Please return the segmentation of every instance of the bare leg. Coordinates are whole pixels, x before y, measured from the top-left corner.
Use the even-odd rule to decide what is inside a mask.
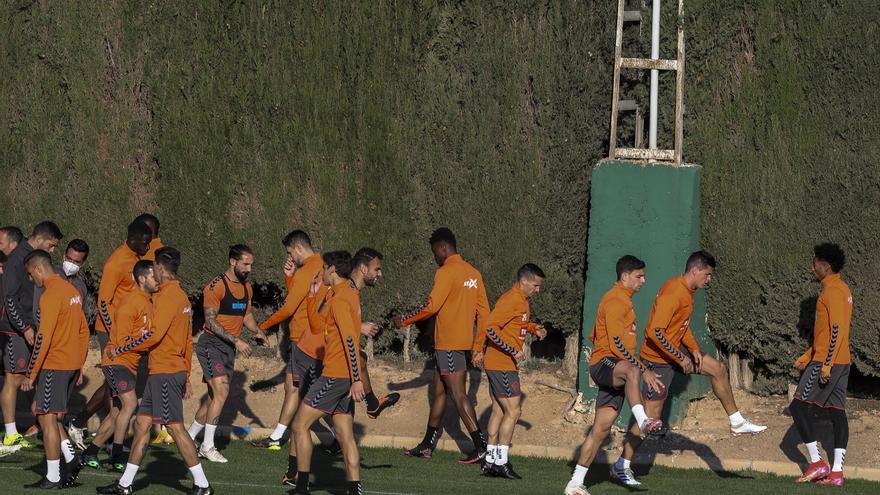
[[[321,411],[316,409],[307,404],[302,404],[294,418],[293,423],[293,436],[296,442],[298,451],[297,462],[298,470],[304,472],[309,472],[310,468],[313,446],[310,430],[311,426],[320,418],[325,414]]]
[[[718,398],[727,415],[731,415],[738,411],[729,379],[727,366],[723,363],[707,355],[703,355],[699,373],[709,377],[711,381],[713,392]]]
[[[601,407],[596,410],[594,422],[589,432],[586,436],[581,446],[578,461],[578,465],[588,467],[592,464],[599,449],[609,434],[614,421],[618,418],[619,412],[611,407]]]
[[[360,481],[360,476],[359,468],[360,462],[358,447],[356,443],[353,431],[353,416],[346,414],[337,414],[333,416],[333,423],[341,447],[346,469],[346,479],[349,481]]]
[[[440,376],[447,391],[452,397],[462,421],[469,432],[473,432],[479,429],[474,406],[466,392],[466,371],[462,371]]]

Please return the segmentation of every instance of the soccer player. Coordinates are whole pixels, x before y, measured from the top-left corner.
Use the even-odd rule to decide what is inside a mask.
[[[23,239],[23,233],[18,227],[12,226],[8,226],[0,228],[0,252],[2,252],[8,257],[16,248]]]
[[[543,326],[530,322],[530,308],[528,300],[539,292],[545,277],[544,272],[535,264],[527,263],[517,271],[517,280],[512,287],[499,298],[486,324],[485,331],[478,334],[473,346],[473,359],[475,367],[482,362],[489,382],[492,400],[492,410],[487,429],[488,445],[483,465],[484,475],[513,479],[522,479],[514,470],[508,458],[515,427],[521,413],[521,395],[518,365],[525,357],[522,351],[526,334],[535,334],[541,341],[547,334]]]
[[[5,378],[0,396],[0,404],[2,408],[5,430],[3,442],[6,446],[20,444],[27,448],[30,444],[17,430],[15,416],[17,392],[24,381],[31,349],[34,344],[36,312],[34,306],[35,300],[35,283],[28,278],[24,262],[27,255],[37,249],[51,254],[63,236],[57,225],[50,221],[44,221],[35,226],[29,239],[19,241],[13,250],[8,253],[8,258],[4,268],[2,288],[3,317],[0,321],[0,335],[3,355],[2,359]],[[21,233],[14,228],[6,228],[5,231],[6,249]]]
[[[640,358],[647,368],[659,376],[662,388],[654,390],[644,385],[642,391],[645,401],[645,412],[649,418],[659,418],[668,393],[669,387],[676,373],[688,374],[697,373],[710,378],[712,389],[729,417],[731,433],[736,436],[756,434],[765,431],[767,427],[755,424],[743,417],[735,402],[726,366],[700,349],[688,323],[693,310],[693,294],[697,289],[706,288],[710,282],[716,266],[715,257],[703,250],[692,253],[687,260],[684,274],[669,280],[661,288],[654,301],[645,330],[645,338],[640,350]],[[633,422],[625,438],[623,454],[612,467],[612,477],[626,486],[637,486],[641,483],[635,478],[630,468],[631,460],[642,441],[640,425]]]
[[[98,315],[95,322],[95,334],[102,352],[107,346],[115,312],[124,297],[138,289],[132,275],[135,264],[148,252],[152,237],[152,231],[148,225],[142,222],[133,222],[128,225],[126,242],[112,252],[104,264],[98,292]],[[109,390],[105,380],[88,401],[84,410],[73,419],[67,430],[72,438],[83,438],[89,418],[103,408],[109,411],[111,407]]]
[[[35,388],[35,412],[42,428],[47,467],[46,477],[26,488],[55,489],[70,486],[76,478],[82,465],[81,459],[75,452],[60,422],[67,411],[68,402],[75,386],[80,378],[88,350],[89,329],[82,308],[82,298],[78,291],[55,272],[49,253],[41,249],[34,249],[26,255],[23,261],[27,274],[36,286],[46,288],[39,301],[39,322],[25,380],[21,384],[21,391],[29,391]],[[60,460],[62,454],[65,459],[65,473],[62,481]]]
[[[440,428],[446,404],[446,395],[451,396],[474,445],[474,452],[458,462],[468,464],[480,461],[485,455],[487,445],[484,435],[480,429],[474,407],[466,393],[466,352],[472,349],[474,341],[474,324],[476,320],[478,333],[483,333],[489,314],[489,305],[481,273],[458,255],[456,239],[451,229],[443,227],[433,231],[429,241],[434,258],[439,267],[435,274],[434,285],[426,303],[415,311],[395,318],[393,323],[399,328],[436,315],[434,341],[436,368],[434,376],[434,394],[432,398],[426,434],[420,444],[413,448],[404,451],[404,455],[430,459],[440,435]]]
[[[646,366],[635,357],[636,335],[636,317],[631,297],[642,288],[645,282],[645,262],[633,256],[625,255],[616,262],[617,281],[601,300],[598,309],[595,323],[590,336],[594,346],[590,362],[590,376],[599,389],[595,402],[595,417],[593,426],[581,445],[579,459],[571,479],[564,491],[565,495],[589,495],[583,483],[588,469],[618,416],[624,400],[628,401],[634,417],[642,435],[648,435],[662,428],[662,420],[648,417],[642,402],[639,380],[643,375],[647,387],[657,393],[663,386],[656,374],[647,370]]]
[[[242,326],[254,333],[257,341],[267,345],[268,340],[257,324],[251,310],[253,290],[252,285],[247,279],[252,269],[254,258],[252,250],[246,245],[238,244],[230,247],[228,256],[229,264],[227,270],[213,279],[204,289],[204,331],[196,347],[196,354],[203,371],[203,378],[208,384],[209,400],[201,404],[189,429],[189,435],[194,440],[197,434],[204,428],[204,438],[199,450],[199,455],[213,462],[224,463],[228,460],[215,448],[214,439],[221,412],[229,393],[229,382],[234,372],[234,359],[239,352],[245,357],[250,356],[252,350],[249,344],[240,338]]]
[[[129,423],[137,408],[136,386],[139,363],[146,360],[140,354],[128,352],[111,358],[105,349],[101,362],[102,370],[113,401],[112,409],[104,419],[91,443],[84,453],[84,464],[94,468],[99,468],[98,453],[108,440],[112,440],[112,448],[110,462],[112,469],[121,472],[125,469],[123,444],[129,428]],[[148,332],[153,313],[151,295],[158,291],[158,284],[156,280],[152,261],[140,260],[135,265],[133,273],[138,289],[124,297],[118,307],[110,333],[109,345],[118,348],[137,340]]]
[[[325,414],[331,415],[342,450],[348,484],[348,495],[359,495],[364,492],[360,479],[359,453],[353,430],[354,403],[363,400],[365,393],[361,376],[360,343],[359,333],[361,324],[360,291],[365,287],[374,286],[381,277],[381,254],[370,248],[362,248],[346,265],[347,252],[335,252],[324,254],[323,283],[332,286],[332,293],[328,299],[329,308],[324,327],[325,353],[321,376],[310,386],[294,419],[293,428],[298,454],[298,470],[294,494],[309,494],[309,474],[313,447],[310,432],[311,426]]]
[[[96,489],[99,494],[129,495],[133,492],[132,484],[144,456],[149,441],[151,423],[165,425],[173,438],[180,454],[193,477],[194,484],[189,495],[210,495],[214,492],[206,477],[194,444],[183,424],[183,401],[191,396],[190,378],[192,354],[192,311],[188,297],[181,287],[177,274],[181,260],[179,251],[172,247],[164,247],[157,250],[153,271],[160,290],[153,295],[154,316],[149,332],[120,348],[110,347],[107,352],[110,358],[114,359],[121,354],[145,352],[149,354],[149,376],[144,394],[138,409],[130,455],[122,476],[112,484]]]
[[[141,222],[145,224],[150,228],[152,236],[147,253],[141,256],[142,259],[151,261],[155,260],[156,251],[164,246],[159,236],[160,223],[157,217],[149,213],[143,213],[134,219],[134,222]]]
[[[796,482],[800,483],[813,482],[820,484],[844,486],[843,467],[849,433],[848,420],[846,414],[846,393],[851,362],[849,339],[853,303],[851,291],[839,274],[845,263],[845,254],[837,244],[825,243],[815,246],[812,267],[815,277],[822,283],[822,291],[817,302],[812,344],[794,363],[795,368],[803,372],[793,400],[789,407],[794,423],[810,456],[810,463],[806,471]],[[813,423],[815,410],[825,410],[831,417],[834,440],[834,463],[830,470],[828,464],[821,458]]]
[[[308,330],[309,324],[305,302],[312,280],[320,274],[323,266],[321,256],[313,247],[310,237],[303,230],[293,230],[281,241],[288,255],[284,270],[288,293],[282,307],[258,326],[265,331],[281,322],[289,319],[289,352],[284,385],[284,397],[277,425],[269,437],[253,442],[254,447],[280,450],[282,436],[290,425],[299,404],[302,370],[313,366],[318,357],[316,353],[318,345],[323,346],[323,338],[319,335],[312,336]],[[290,455],[296,457],[296,444],[290,441]],[[301,362],[301,366],[296,365]]]

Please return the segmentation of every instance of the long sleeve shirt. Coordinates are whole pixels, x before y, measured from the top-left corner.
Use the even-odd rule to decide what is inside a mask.
[[[0,332],[23,334],[26,330],[35,326],[35,307],[34,302],[35,286],[26,273],[23,260],[29,253],[33,251],[33,247],[26,241],[22,241],[10,254],[4,266],[3,280],[2,287],[3,292],[2,296],[4,308],[4,316],[0,322]]]
[[[617,282],[605,294],[599,304],[595,323],[589,337],[594,345],[590,361],[591,366],[597,364],[601,359],[611,356],[621,360],[629,362],[644,371],[646,367],[635,356],[635,350],[637,339],[636,316],[632,301],[633,291],[627,288],[621,283]]]
[[[99,332],[109,332],[112,326],[113,318],[116,310],[124,297],[138,289],[133,277],[133,269],[139,259],[136,253],[129,248],[127,244],[123,244],[110,255],[104,265],[98,292],[98,317],[95,324],[95,330]]]
[[[347,280],[332,287],[333,295],[329,302],[329,312],[326,319],[324,331],[325,349],[322,376],[349,379],[353,382],[360,381],[362,366],[360,355],[360,337],[361,314],[359,290],[355,287],[353,282]]]
[[[138,289],[124,298],[120,304],[114,319],[114,324],[109,333],[109,341],[113,347],[122,347],[137,340],[150,331],[150,325],[153,314],[152,303],[149,295],[142,290]],[[136,374],[141,357],[140,353],[123,353],[111,359],[106,351],[112,346],[107,346],[101,361],[101,366],[116,365],[123,366]]]
[[[323,261],[320,254],[315,253],[304,261],[303,265],[294,272],[293,276],[286,279],[288,293],[282,306],[259,326],[264,331],[279,323],[290,318],[289,329],[290,339],[297,342],[309,328],[308,314],[305,302],[314,277],[320,274],[323,268]]]
[[[45,291],[40,299],[39,324],[27,373],[28,378],[35,379],[42,369],[61,370],[80,370],[85,362],[88,349],[89,332],[82,306],[82,298],[77,289],[54,273],[44,281]]]
[[[536,323],[530,322],[530,306],[524,292],[519,287],[514,286],[502,295],[498,300],[488,319],[484,330],[479,332],[475,341],[473,351],[481,352],[485,345],[484,366],[485,370],[500,371],[514,371],[518,369],[514,355],[522,351],[525,338],[528,333],[535,334],[537,327]]]
[[[402,325],[405,326],[436,315],[434,346],[436,350],[470,350],[474,343],[474,327],[476,322],[478,335],[484,333],[490,310],[487,296],[481,273],[456,253],[447,258],[435,274],[434,285],[426,302],[417,309],[402,316]]]
[[[824,374],[830,373],[831,368],[835,365],[851,363],[850,344],[850,329],[853,304],[852,293],[839,274],[831,274],[822,279],[823,289],[817,302],[812,344],[798,360],[805,364],[811,361],[821,362]]]
[[[649,318],[648,324],[645,329],[645,338],[639,354],[642,359],[656,363],[680,363],[684,362],[684,355],[680,352],[680,348],[683,343],[691,353],[695,354],[699,352],[699,347],[692,333],[689,322],[690,317],[693,311],[693,291],[686,284],[683,277],[679,276],[669,280],[661,288],[653,303]]]
[[[310,331],[302,334],[297,344],[302,351],[313,358],[322,361],[324,354],[324,337],[323,332],[329,312],[329,301],[332,295],[329,287],[322,284],[316,295],[307,297],[306,303],[308,315]]]

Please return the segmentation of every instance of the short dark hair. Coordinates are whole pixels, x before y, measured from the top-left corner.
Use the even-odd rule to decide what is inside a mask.
[[[445,243],[450,245],[453,249],[457,249],[457,243],[456,238],[454,234],[449,228],[445,227],[441,227],[433,231],[429,239],[429,244],[432,246],[439,243]]]
[[[72,250],[78,252],[85,253],[87,257],[90,249],[88,244],[82,239],[77,238],[70,241],[67,245],[65,251]]]
[[[632,255],[623,255],[616,263],[616,271],[617,279],[620,280],[623,274],[637,270],[644,269],[646,265],[644,261]]]
[[[151,228],[145,222],[136,220],[130,223],[127,228],[127,235],[128,239],[135,239],[146,236],[150,236],[152,239],[153,233]]]
[[[133,271],[133,275],[136,283],[140,283],[138,281],[139,277],[146,277],[149,273],[149,271],[153,269],[154,265],[153,261],[147,260],[139,260],[135,265]]]
[[[333,267],[336,269],[336,273],[342,277],[347,277],[350,275],[352,267],[352,255],[347,251],[342,250],[338,251],[332,251],[321,254],[324,265]]]
[[[229,247],[228,258],[230,259],[234,259],[237,261],[241,260],[244,254],[249,254],[253,256],[253,252],[250,247],[244,244],[236,244]]]
[[[700,250],[691,254],[686,261],[685,272],[689,272],[693,267],[697,267],[699,269],[704,269],[708,267],[715,268],[716,266],[716,260],[710,253],[704,250]]]
[[[845,253],[839,245],[832,243],[824,243],[814,246],[814,252],[815,258],[828,263],[834,273],[839,273],[844,267],[846,259]]]
[[[30,266],[38,264],[46,265],[50,267],[52,266],[51,257],[48,252],[41,249],[36,249],[27,254],[24,258],[23,263],[26,266]]]
[[[15,226],[7,226],[0,228],[0,232],[5,233],[8,238],[12,241],[20,244],[24,237],[21,229]]]
[[[311,249],[312,247],[312,242],[310,237],[305,231],[301,230],[293,230],[286,235],[282,240],[282,244],[287,247],[298,245]]]
[[[58,226],[53,221],[43,221],[34,226],[32,233],[32,237],[41,237],[43,238],[60,240],[64,237]]]
[[[533,263],[526,263],[519,268],[517,272],[517,280],[527,279],[529,280],[533,280],[536,278],[545,278],[545,275],[542,269]]]
[[[361,247],[352,258],[351,263],[352,269],[353,269],[362,265],[367,265],[374,259],[378,258],[379,260],[383,260],[383,255],[378,251],[369,247]]]
[[[159,233],[160,223],[158,218],[152,214],[148,213],[142,213],[133,220],[135,222],[141,222],[146,224],[150,227],[153,237],[158,236]]]
[[[155,264],[162,266],[167,271],[176,275],[181,263],[181,253],[176,248],[169,246],[164,246],[156,251]]]

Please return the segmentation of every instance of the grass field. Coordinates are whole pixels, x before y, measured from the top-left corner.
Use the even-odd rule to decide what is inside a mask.
[[[367,493],[382,495],[427,494],[561,494],[571,469],[563,462],[544,459],[514,457],[512,462],[524,479],[519,482],[479,477],[479,467],[457,465],[457,453],[440,452],[430,461],[405,458],[396,449],[362,449],[362,475]],[[680,470],[657,466],[641,472],[644,493],[667,494],[695,493],[767,495],[829,493],[834,487],[814,486],[796,486],[788,479],[760,473],[746,472],[719,474],[703,470]],[[226,446],[223,452],[231,461],[225,465],[206,463],[205,468],[208,476],[218,494],[283,493],[287,491],[278,481],[286,465],[286,451],[276,452],[259,451],[238,440]],[[150,494],[185,493],[191,485],[191,479],[173,447],[158,447],[151,450],[134,484],[137,493]],[[0,460],[0,493],[7,494],[33,492],[20,487],[38,479],[45,470],[41,450],[31,448]],[[312,478],[313,494],[345,494],[345,487],[341,459],[332,459],[316,449]],[[79,479],[80,486],[66,491],[70,493],[95,494],[94,487],[111,483],[118,475],[85,467]],[[609,481],[606,466],[597,466],[590,473],[587,484],[592,494],[621,494],[630,491]],[[853,480],[847,483],[846,494],[851,495],[880,493],[880,483]]]

